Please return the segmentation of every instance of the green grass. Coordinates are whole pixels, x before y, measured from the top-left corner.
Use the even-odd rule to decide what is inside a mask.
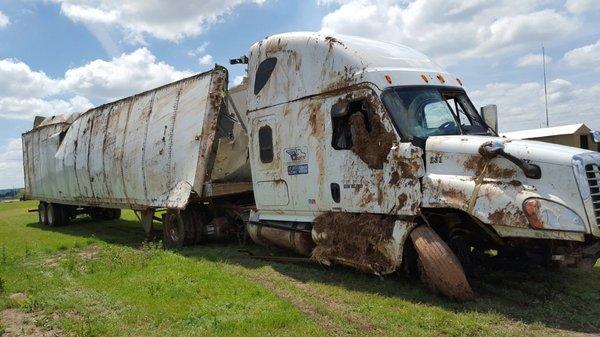
[[[124,212],[122,220],[95,223],[84,216],[65,228],[39,227],[36,213],[26,212],[37,205],[33,202],[0,203],[0,310],[11,307],[35,314],[37,325],[47,328],[59,328],[66,336],[372,336],[543,336],[551,334],[600,333],[600,265],[591,274],[572,271],[536,271],[528,273],[495,273],[471,282],[479,298],[474,303],[458,304],[430,294],[418,281],[402,275],[381,279],[344,268],[325,269],[312,265],[293,265],[255,260],[237,250],[243,248],[258,254],[289,254],[256,246],[208,245],[172,251],[164,251],[157,242],[144,244],[144,233],[131,212]],[[28,299],[21,303],[12,302],[7,296],[17,292],[27,293]]]

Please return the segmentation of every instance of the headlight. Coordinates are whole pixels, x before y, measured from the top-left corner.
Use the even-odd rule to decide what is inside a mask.
[[[570,231],[585,232],[585,224],[579,215],[570,209],[558,203],[543,199],[531,198],[524,201],[523,206],[524,211],[528,218],[531,226],[536,229],[544,229]]]

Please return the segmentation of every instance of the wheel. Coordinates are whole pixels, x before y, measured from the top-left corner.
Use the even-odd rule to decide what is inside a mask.
[[[48,226],[47,211],[47,204],[44,202],[40,202],[38,206],[38,214],[39,224],[44,226]]]
[[[448,245],[454,253],[460,262],[467,276],[473,276],[474,272],[473,267],[471,250],[464,235],[453,235],[448,241]]]
[[[474,294],[467,280],[462,267],[458,259],[442,239],[428,226],[419,226],[411,232],[411,239],[418,254],[420,275],[423,282],[434,292],[439,292],[452,299],[460,301],[466,301],[474,299]]]
[[[168,210],[163,217],[163,241],[166,247],[171,248],[176,248],[194,244],[196,240],[196,230],[192,214],[191,212],[172,210]]]
[[[171,248],[175,248],[182,247],[184,244],[185,230],[183,225],[183,221],[180,221],[179,215],[174,212],[168,211],[163,217],[163,242],[166,247]]]
[[[49,203],[47,206],[47,221],[49,226],[53,227],[57,227],[62,226],[66,224],[64,207],[62,205],[53,203]]]

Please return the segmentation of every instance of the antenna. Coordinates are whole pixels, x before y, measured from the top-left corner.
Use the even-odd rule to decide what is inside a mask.
[[[545,49],[542,43],[543,68],[544,85],[545,105],[546,125],[546,127],[549,127],[548,104],[547,89],[546,67],[545,54]]]

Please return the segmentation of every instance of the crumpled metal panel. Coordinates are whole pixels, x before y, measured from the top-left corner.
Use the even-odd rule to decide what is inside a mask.
[[[56,123],[39,127],[23,134],[23,148],[26,194],[28,198],[69,204],[140,209],[155,207],[184,208],[193,190],[201,195],[206,172],[210,172],[206,166],[211,165],[210,154],[215,136],[217,119],[226,87],[227,72],[222,68],[194,76],[174,83],[89,110],[71,123]]]

